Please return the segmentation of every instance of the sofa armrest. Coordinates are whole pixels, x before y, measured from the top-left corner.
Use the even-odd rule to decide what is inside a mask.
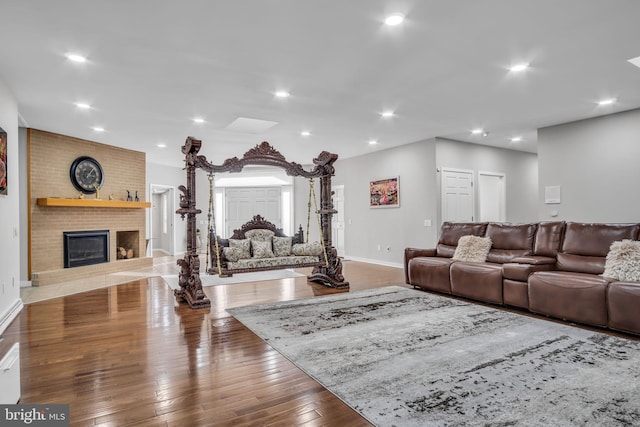
[[[436,249],[427,249],[409,248],[405,248],[404,259],[404,266],[405,282],[409,285],[408,269],[408,265],[410,260],[416,257],[432,257],[436,256]]]
[[[512,262],[503,264],[502,272],[503,278],[523,282],[527,282],[530,275],[535,272],[542,271],[550,271],[556,269],[555,258],[550,257],[532,256],[514,258]]]
[[[535,265],[543,265],[554,264],[556,263],[556,259],[552,257],[538,256],[524,256],[515,258],[510,261],[512,263],[524,264]]]

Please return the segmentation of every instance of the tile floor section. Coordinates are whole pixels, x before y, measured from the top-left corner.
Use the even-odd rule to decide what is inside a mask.
[[[182,256],[169,256],[158,253],[154,254],[153,266],[131,271],[124,271],[80,279],[56,284],[52,284],[41,286],[21,287],[21,298],[24,304],[28,304],[57,297],[69,295],[137,280],[164,275],[179,274],[179,268],[175,262]],[[204,268],[204,255],[201,255],[201,264]]]

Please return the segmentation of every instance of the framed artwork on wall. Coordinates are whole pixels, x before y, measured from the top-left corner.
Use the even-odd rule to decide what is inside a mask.
[[[7,188],[7,133],[0,127],[0,195],[8,195]]]
[[[391,177],[393,178],[379,179],[381,180],[370,181],[370,208],[377,208],[400,207],[399,189],[399,177]]]

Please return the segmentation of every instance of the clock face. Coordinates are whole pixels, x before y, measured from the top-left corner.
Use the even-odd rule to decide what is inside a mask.
[[[75,188],[86,194],[90,194],[95,193],[97,189],[101,188],[103,183],[103,171],[99,163],[93,158],[86,156],[82,156],[74,160],[70,170],[70,178]]]

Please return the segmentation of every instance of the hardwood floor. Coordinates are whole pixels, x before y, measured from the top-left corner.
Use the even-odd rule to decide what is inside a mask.
[[[160,276],[29,304],[4,334],[17,337],[21,343],[22,403],[70,403],[71,425],[138,426],[264,425],[277,426],[347,426],[370,425],[367,421],[286,359],[224,311],[230,307],[311,297],[342,292],[307,282],[306,277],[220,286],[206,287],[205,291],[212,302],[211,309],[192,310],[185,304],[177,304],[170,289]],[[401,269],[346,260],[343,273],[351,285],[350,291],[404,284],[404,275]],[[310,269],[299,269],[301,273],[309,274]]]

